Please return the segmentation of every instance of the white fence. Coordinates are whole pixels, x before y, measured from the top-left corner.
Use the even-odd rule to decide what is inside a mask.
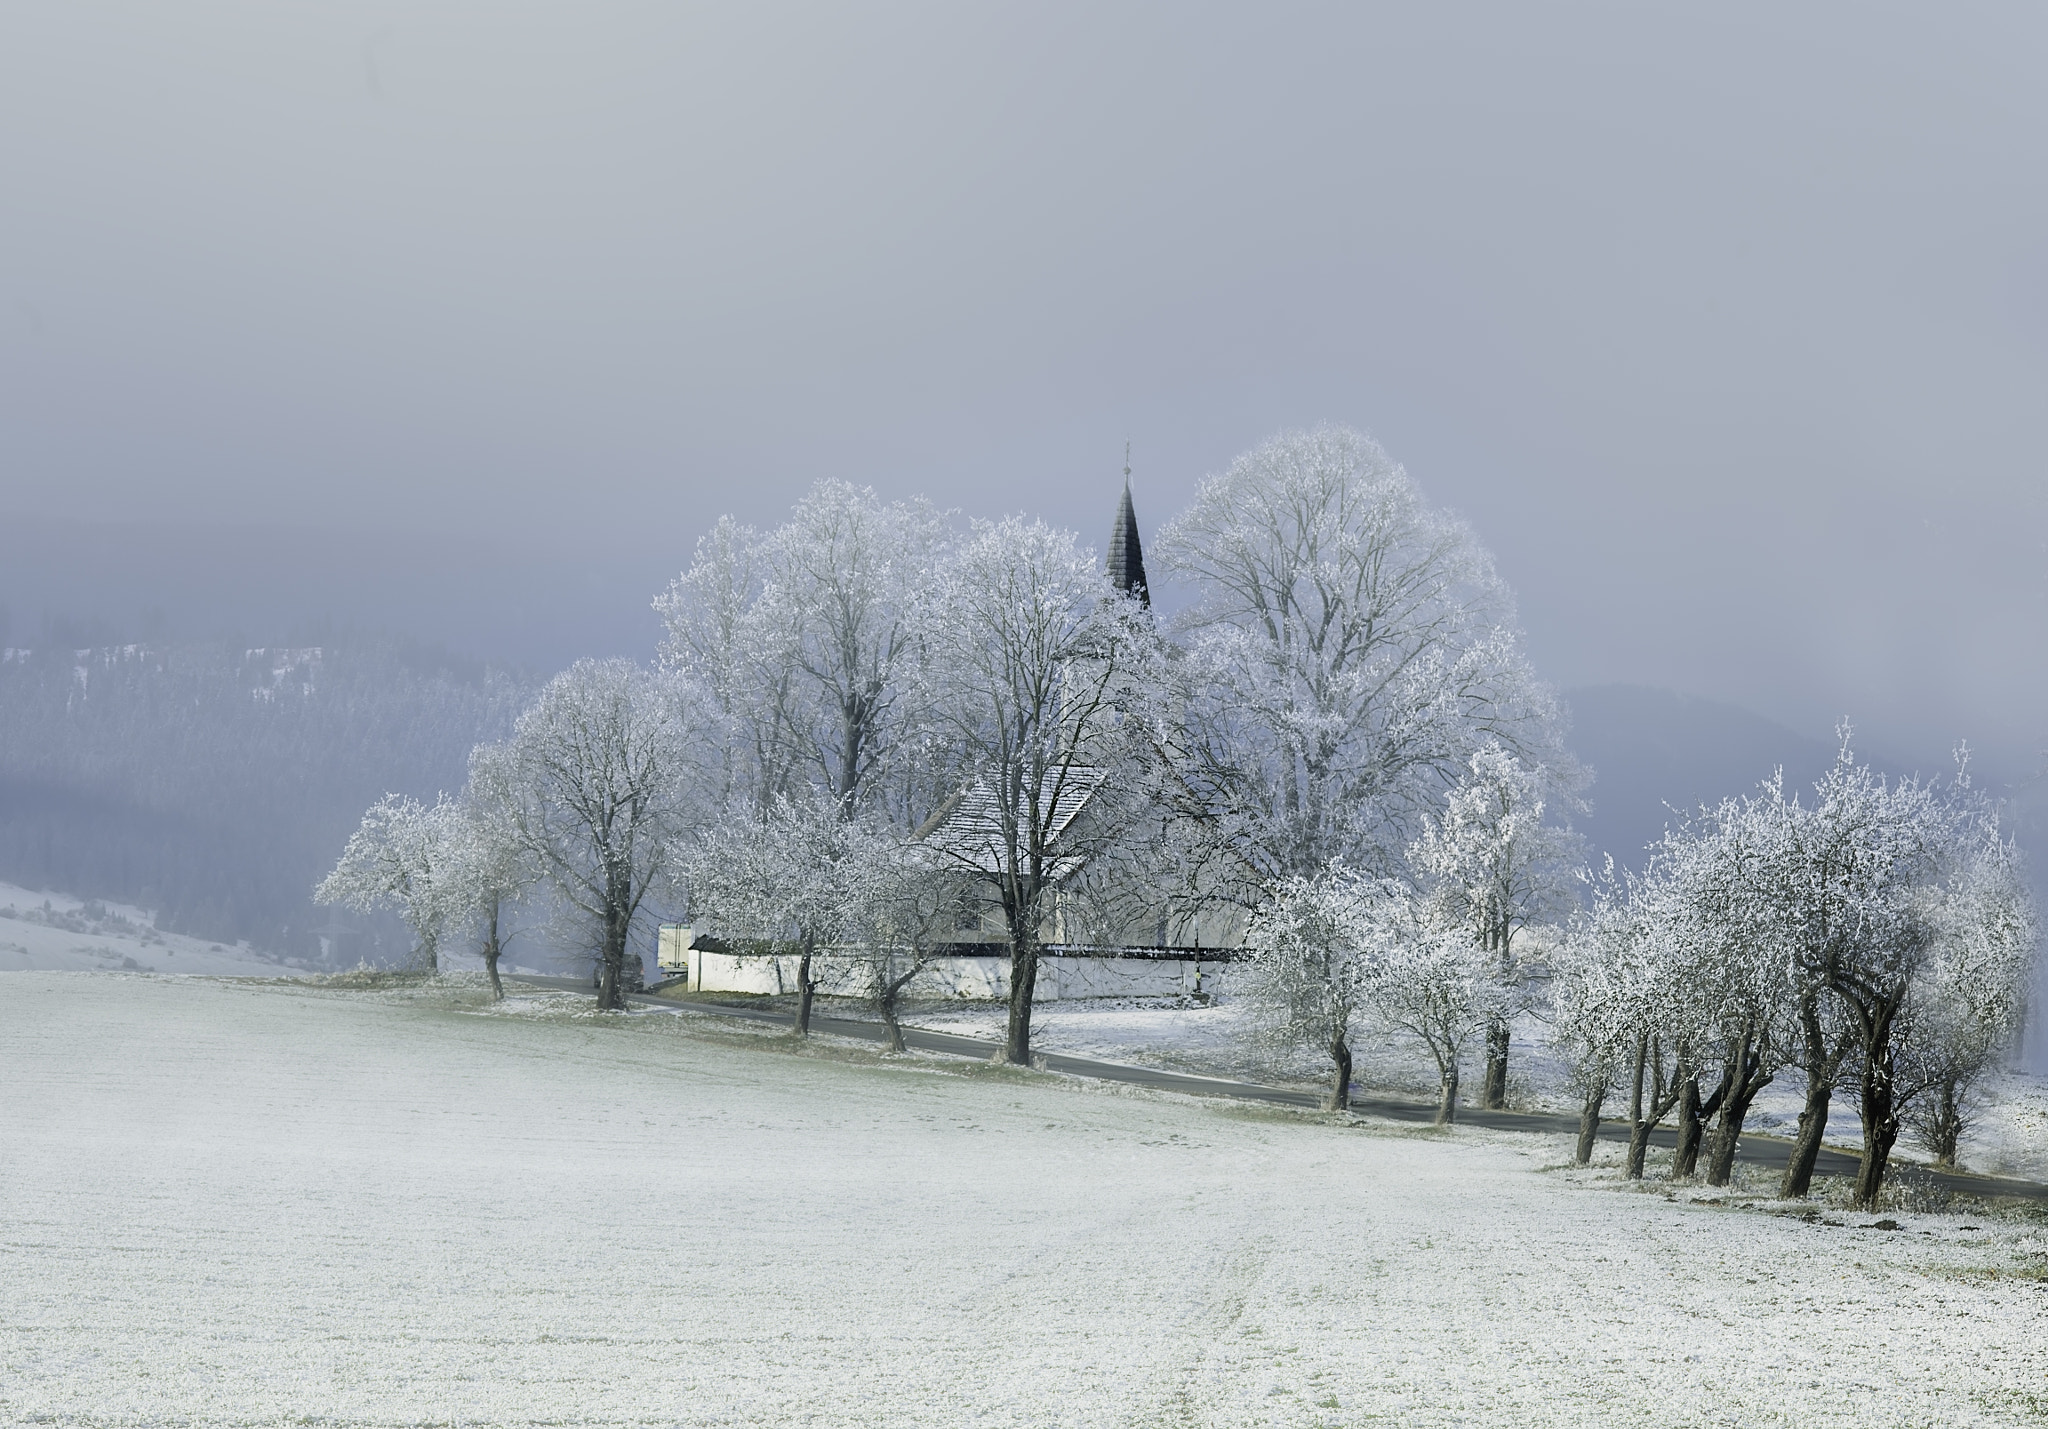
[[[1133,955],[1054,952],[1040,956],[1034,997],[1045,1001],[1100,997],[1156,997],[1200,995],[1212,991],[1228,962],[1222,957]],[[799,957],[793,953],[736,953],[689,947],[686,938],[673,940],[661,950],[664,974],[686,976],[689,991],[772,995],[797,991]],[[1009,958],[1005,951],[986,954],[945,954],[931,958],[905,992],[913,998],[1001,999],[1008,995]],[[860,997],[874,995],[874,973],[867,960],[822,950],[813,956],[813,972],[821,994]]]

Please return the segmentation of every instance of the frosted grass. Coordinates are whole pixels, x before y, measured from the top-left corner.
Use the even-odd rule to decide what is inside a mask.
[[[1912,1217],[1898,1234],[1617,1192],[1556,1170],[1562,1142],[1479,1132],[1411,1133],[829,1047],[796,1056],[762,1033],[661,1013],[597,1020],[547,998],[487,1016],[462,987],[393,993],[99,974],[1,976],[0,1421],[99,1425],[890,1425],[2009,1424],[2040,1412],[2048,1373],[2048,1242],[2036,1224]]]

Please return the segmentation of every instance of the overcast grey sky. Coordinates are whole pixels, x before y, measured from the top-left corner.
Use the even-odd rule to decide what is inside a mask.
[[[2015,766],[2048,741],[2048,486],[2040,461],[2048,340],[2048,14],[2039,6],[915,6],[65,3],[0,11],[0,579],[17,630],[50,603],[127,620],[145,603],[271,639],[278,610],[393,623],[514,659],[649,648],[647,600],[718,511],[771,521],[815,477],[832,474],[988,514],[1026,508],[1104,538],[1126,437],[1147,533],[1237,452],[1282,426],[1335,419],[1368,429],[1497,550],[1545,673],[1562,685],[1635,680],[1736,702],[1815,734],[1849,712],[1881,743],[1921,758],[1965,734]]]

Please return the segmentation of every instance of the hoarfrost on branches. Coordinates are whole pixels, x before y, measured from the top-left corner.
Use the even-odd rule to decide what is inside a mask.
[[[848,815],[837,797],[825,791],[777,795],[758,813],[748,808],[730,810],[689,847],[681,862],[688,879],[693,917],[727,939],[768,946],[796,944],[798,951],[798,1036],[807,1036],[816,989],[815,958],[820,945],[840,944],[860,931],[870,845],[892,841],[889,833]]]
[[[498,964],[510,935],[504,923],[510,906],[518,901],[543,877],[543,870],[518,836],[516,785],[519,775],[514,749],[502,742],[478,745],[470,755],[468,779],[449,827],[449,857],[442,877],[452,915],[470,922],[479,936],[480,949],[495,999],[504,997]]]
[[[1310,876],[1292,875],[1280,880],[1251,921],[1242,955],[1245,972],[1243,992],[1260,1014],[1259,1023],[1266,1035],[1282,1045],[1326,1049],[1334,1069],[1325,1108],[1340,1111],[1349,1107],[1356,1019],[1363,1011],[1374,970],[1375,904],[1399,894],[1376,880],[1360,877],[1339,865]]]
[[[1344,427],[1279,434],[1203,484],[1194,506],[1165,529],[1158,545],[1170,570],[1195,584],[1201,601],[1187,618],[1185,750],[1191,787],[1206,791],[1218,835],[1244,851],[1251,874],[1244,896],[1256,903],[1269,879],[1313,875],[1337,862],[1378,876],[1400,874],[1403,854],[1478,746],[1489,738],[1528,761],[1565,769],[1561,710],[1552,692],[1535,679],[1522,652],[1510,594],[1466,524],[1426,505],[1410,477],[1370,438]]]
[[[363,911],[394,910],[414,935],[414,959],[429,972],[438,969],[438,944],[459,912],[459,900],[451,896],[450,868],[456,856],[454,848],[461,812],[445,800],[429,808],[410,796],[387,794],[365,812],[360,828],[350,838],[335,868],[315,887],[315,902]]]
[[[942,735],[970,781],[928,824],[925,841],[936,857],[951,864],[1002,918],[1010,951],[1009,1014],[1003,1057],[1020,1064],[1029,1062],[1031,1013],[1041,941],[1058,886],[1126,837],[1133,821],[1116,801],[1143,795],[1144,783],[1132,770],[1150,746],[1141,721],[1132,718],[1133,676],[1153,657],[1150,619],[1137,600],[1112,588],[1095,557],[1070,534],[1039,522],[1013,517],[976,524],[930,593],[925,626],[935,687],[932,704]]]
[[[1527,1006],[1527,973],[1516,945],[1517,936],[1534,922],[1552,920],[1572,907],[1570,868],[1579,853],[1579,840],[1547,819],[1558,790],[1551,769],[1527,762],[1490,737],[1470,754],[1465,769],[1409,854],[1411,864],[1430,885],[1441,905],[1437,917],[1451,924],[1463,923],[1486,956],[1490,974],[1501,990],[1499,1011],[1487,1023],[1487,1061],[1480,1105],[1495,1110],[1506,1104],[1510,1020]]]
[[[673,875],[701,785],[694,691],[681,680],[653,676],[626,660],[581,660],[554,679],[519,720],[509,747],[508,802],[503,812],[518,850],[539,869],[558,898],[579,918],[599,960],[599,1006],[607,1011],[621,1008],[626,953],[637,924],[649,909],[649,897]]]
[[[724,518],[700,543],[691,566],[655,604],[668,632],[661,654],[664,666],[684,672],[709,691],[721,733],[719,807],[733,810],[750,798],[759,809],[805,788],[822,789],[851,815],[872,804],[907,829],[928,811],[947,772],[931,746],[920,622],[949,541],[943,517],[926,502],[882,503],[871,490],[827,479],[814,485],[782,526],[764,534]]]

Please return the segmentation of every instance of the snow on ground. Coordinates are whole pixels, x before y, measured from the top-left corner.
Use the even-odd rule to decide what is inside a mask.
[[[1446,1134],[1154,1095],[938,1058],[888,1059],[830,1040],[809,1047],[721,1020],[658,1012],[599,1018],[573,998],[525,997],[492,1014],[470,984],[387,992],[319,984],[26,973],[0,978],[0,1304],[0,1420],[62,1424],[1141,1425],[1565,1424],[2006,1425],[2048,1415],[2048,1229],[2038,1220],[1909,1215],[1898,1232],[1840,1214],[1808,1220],[1618,1189],[1600,1175],[1561,1170],[1563,1140],[1462,1130]]]
[[[0,882],[0,971],[101,970],[116,969],[216,976],[281,976],[304,971],[245,944],[224,944],[155,929],[151,912],[131,905],[82,899],[58,893],[35,892]]]
[[[1249,1007],[1226,993],[1206,1005],[1174,999],[1096,999],[1041,1003],[1033,1013],[1034,1046],[1047,1050],[1206,1075],[1321,1087],[1328,1077],[1327,1059],[1308,1051],[1285,1052],[1260,1045]],[[2048,1076],[2015,1072],[1991,1078],[1982,1119],[1960,1149],[1966,1169],[2048,1180]],[[1565,1067],[1544,1040],[1545,1028],[1536,1018],[1524,1017],[1515,1030],[1510,1052],[1510,1104],[1523,1109],[1575,1114],[1580,1110]],[[1364,1035],[1355,1047],[1354,1083],[1366,1092],[1434,1100],[1437,1068],[1419,1041],[1401,1034]],[[1003,1036],[1007,1011],[1000,1003],[925,1003],[906,1010],[905,1025],[997,1040]],[[1791,1137],[1803,1108],[1804,1079],[1788,1068],[1756,1099],[1746,1124],[1752,1131]],[[1853,1097],[1837,1095],[1831,1103],[1827,1140],[1840,1147],[1861,1148],[1861,1129]],[[1479,1089],[1482,1050],[1476,1047],[1461,1076],[1467,1105]],[[832,1016],[872,1017],[863,1004],[834,1004]],[[1927,1158],[1908,1138],[1896,1152],[1901,1161]],[[1606,1108],[1609,1116],[1625,1115],[1625,1104],[1619,1097]]]

